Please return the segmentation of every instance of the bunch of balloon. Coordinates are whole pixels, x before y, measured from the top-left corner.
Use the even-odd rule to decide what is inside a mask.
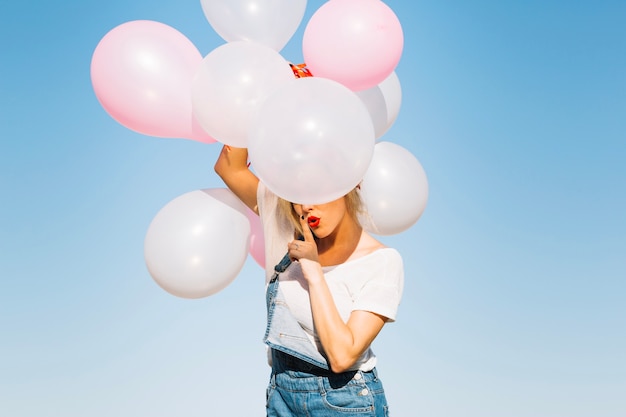
[[[381,0],[331,0],[319,8],[307,23],[302,42],[305,64],[294,66],[279,53],[300,26],[307,4],[306,0],[200,0],[208,24],[226,41],[203,57],[187,37],[168,25],[146,20],[128,22],[111,30],[99,43],[92,58],[91,73],[94,90],[103,107],[118,123],[147,136],[181,138],[248,148],[252,169],[273,192],[290,201],[315,204],[336,199],[361,183],[375,226],[372,230],[379,233],[398,233],[416,220],[388,210],[375,210],[388,204],[400,205],[398,193],[389,193],[389,184],[381,179],[383,165],[403,176],[393,187],[421,188],[421,198],[414,198],[413,209],[423,210],[425,178],[420,176],[414,162],[396,164],[398,157],[408,161],[406,152],[386,151],[377,142],[397,120],[401,102],[401,86],[395,70],[403,50],[403,32],[396,14]],[[164,290],[181,297],[198,298],[218,292],[234,278],[246,260],[234,247],[242,248],[264,267],[263,234],[256,216],[236,202],[234,195],[220,191],[201,190],[175,198],[156,215],[145,238],[145,256],[150,274]],[[221,228],[217,225],[225,219],[231,228]],[[395,216],[395,224],[387,220]]]
[[[248,0],[201,0],[202,9],[207,20],[212,27],[226,42],[209,53],[202,61],[192,83],[192,102],[193,114],[207,133],[223,144],[238,147],[247,147],[247,139],[253,114],[266,96],[281,85],[293,80],[294,76],[286,59],[281,56],[279,52],[291,38],[301,23],[306,7],[306,0],[259,0],[252,2]]]
[[[163,23],[146,20],[131,21],[117,26],[105,35],[95,49],[91,63],[91,77],[94,91],[101,105],[112,118],[129,129],[148,136],[189,139],[209,144],[219,142],[236,146],[246,146],[248,120],[256,104],[276,85],[293,80],[293,73],[287,62],[277,52],[287,43],[300,24],[306,7],[306,0],[260,0],[251,5],[243,0],[202,0],[202,8],[207,19],[216,31],[227,43],[203,57],[193,43],[177,30]],[[179,196],[162,208],[151,223],[144,242],[144,256],[150,275],[167,292],[183,298],[200,298],[222,290],[237,275],[245,260],[242,250],[262,265],[264,253],[262,233],[258,219],[227,190],[200,190]]]
[[[294,80],[294,74],[289,62],[278,53],[291,38],[301,23],[306,9],[307,0],[259,0],[252,2],[248,0],[201,0],[202,9],[207,20],[215,31],[226,42],[207,54],[202,60],[193,78],[191,87],[192,113],[204,131],[218,142],[234,147],[248,147],[248,138],[253,119],[260,105],[269,94],[282,85]],[[246,212],[251,228],[249,239],[249,254],[260,266],[265,267],[263,233],[258,216],[247,208]]]
[[[403,51],[403,31],[397,16],[384,2],[377,0],[333,0],[325,3],[311,18],[304,33],[303,52],[307,66],[316,77],[323,77],[340,83],[355,92],[368,111],[377,142],[374,146],[365,171],[361,176],[360,190],[368,213],[363,219],[366,229],[374,234],[389,235],[401,233],[416,223],[424,211],[428,197],[428,184],[425,172],[419,161],[406,149],[394,143],[379,141],[396,121],[400,110],[402,95],[400,82],[395,70]]]
[[[314,77],[302,77],[277,86],[257,107],[257,112],[252,118],[247,143],[251,162],[259,178],[274,192],[285,199],[302,203],[323,203],[344,195],[361,181],[372,159],[375,143],[393,124],[399,111],[401,96],[399,81],[394,71],[399,61],[403,45],[403,35],[399,19],[386,4],[378,0],[333,0],[325,3],[312,16],[305,28],[302,44],[306,67]]]

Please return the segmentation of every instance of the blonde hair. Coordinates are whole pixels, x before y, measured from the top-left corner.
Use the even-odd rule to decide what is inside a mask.
[[[348,214],[356,223],[360,225],[359,217],[364,211],[364,205],[360,195],[360,187],[358,186],[353,189],[347,194],[342,197],[345,200],[346,210]],[[278,197],[277,213],[279,217],[287,217],[297,232],[297,233],[302,234],[303,230],[302,229],[300,220],[296,212],[293,204],[287,200]]]

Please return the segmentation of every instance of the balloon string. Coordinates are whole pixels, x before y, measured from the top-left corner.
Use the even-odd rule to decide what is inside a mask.
[[[306,63],[304,63],[296,65],[289,63],[291,64],[289,64],[296,78],[300,78],[309,77],[313,76],[309,69],[306,68]]]

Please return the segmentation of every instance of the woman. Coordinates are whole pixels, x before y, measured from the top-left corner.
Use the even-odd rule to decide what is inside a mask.
[[[363,230],[358,220],[360,201],[357,189],[334,201],[325,204],[309,205],[286,202],[270,192],[248,168],[246,149],[224,146],[214,169],[234,194],[261,217],[265,240],[268,317],[268,325],[265,337],[272,374],[267,390],[267,417],[307,416],[388,416],[388,408],[383,388],[376,369],[376,358],[370,346],[386,322],[394,321],[403,289],[403,270],[402,259],[396,250],[385,246]]]

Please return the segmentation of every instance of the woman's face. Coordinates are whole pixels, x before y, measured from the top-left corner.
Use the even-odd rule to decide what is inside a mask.
[[[346,208],[345,197],[340,198],[328,203],[313,205],[293,204],[294,209],[299,216],[304,216],[310,228],[315,236],[319,238],[325,238],[331,234],[344,222],[351,220]]]

